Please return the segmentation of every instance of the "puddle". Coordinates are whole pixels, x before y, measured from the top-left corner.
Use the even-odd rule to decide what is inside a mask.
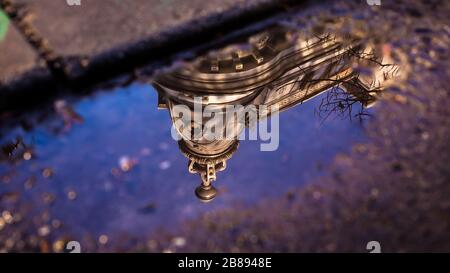
[[[325,120],[316,113],[326,94],[321,95],[304,104],[280,114],[280,147],[274,152],[261,152],[259,141],[242,141],[238,151],[228,162],[227,170],[220,173],[216,184],[220,192],[219,198],[206,205],[198,201],[193,193],[200,179],[187,171],[187,159],[181,154],[176,141],[171,138],[171,119],[166,111],[157,110],[157,92],[149,85],[133,85],[128,88],[100,94],[84,99],[73,105],[73,110],[84,121],[75,123],[66,128],[62,117],[53,116],[27,133],[20,126],[6,133],[2,139],[4,158],[9,153],[9,158],[0,164],[2,183],[1,192],[3,209],[26,210],[31,207],[34,212],[25,217],[37,217],[47,211],[49,215],[43,225],[56,219],[64,223],[64,230],[77,234],[85,232],[95,233],[108,233],[122,230],[134,233],[146,233],[155,227],[176,225],[179,220],[202,212],[225,207],[237,202],[255,202],[264,197],[282,195],[292,187],[300,186],[320,174],[336,153],[348,151],[352,143],[364,140],[363,127],[359,119],[351,120],[333,116]],[[19,138],[25,145],[18,143]],[[11,203],[8,199],[17,199]]]
[[[235,203],[252,204],[264,198],[283,195],[291,189],[300,187],[321,176],[336,154],[348,152],[352,144],[365,141],[363,125],[370,111],[364,108],[375,100],[376,88],[381,82],[371,81],[370,89],[364,83],[363,69],[354,65],[358,62],[349,51],[363,48],[355,42],[345,44],[330,35],[308,40],[289,31],[266,32],[250,40],[250,46],[228,48],[211,54],[193,63],[156,77],[153,86],[149,84],[136,84],[109,92],[101,92],[72,103],[67,100],[59,100],[54,103],[53,113],[27,131],[21,126],[2,130],[0,143],[3,147],[0,164],[0,198],[1,210],[22,234],[37,234],[42,237],[58,238],[65,235],[80,241],[83,236],[97,237],[106,233],[112,241],[120,232],[144,237],[156,228],[175,229],[181,221],[204,212],[230,207]],[[278,114],[269,109],[267,118],[259,112],[255,122],[246,120],[230,139],[212,142],[181,138],[179,144],[172,136],[172,122],[176,121],[175,106],[185,103],[190,111],[196,96],[200,98],[201,108],[212,105],[218,109],[227,104],[260,105],[281,105],[282,112]],[[243,128],[274,120],[279,120],[279,141],[274,151],[261,151],[261,140],[236,140]],[[219,194],[213,201],[206,204],[199,201],[193,192],[201,184],[196,196],[209,200],[211,182]],[[183,123],[185,130],[194,123]],[[256,70],[262,72],[255,76],[251,72]]]

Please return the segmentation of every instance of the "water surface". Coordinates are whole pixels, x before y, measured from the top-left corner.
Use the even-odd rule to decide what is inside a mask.
[[[241,141],[239,149],[229,161],[227,169],[219,174],[215,184],[221,193],[213,202],[206,204],[199,202],[193,192],[200,181],[199,177],[188,172],[186,159],[179,150],[176,142],[171,137],[171,122],[167,110],[157,110],[157,94],[151,85],[135,84],[125,88],[119,88],[109,92],[99,92],[92,96],[83,98],[71,104],[65,101],[64,107],[27,132],[20,126],[3,130],[0,142],[5,148],[21,139],[26,146],[21,145],[9,155],[4,152],[0,166],[0,181],[1,211],[7,211],[19,216],[19,221],[30,220],[42,235],[69,234],[75,238],[88,234],[95,237],[105,234],[113,238],[115,233],[126,232],[138,236],[147,234],[157,227],[173,229],[184,219],[192,217],[200,213],[228,207],[235,203],[250,204],[267,197],[276,197],[284,194],[294,187],[300,187],[320,176],[336,154],[348,152],[352,144],[365,140],[363,125],[358,119],[342,118],[333,114],[326,119],[316,113],[326,94],[322,94],[307,102],[283,112],[280,116],[280,146],[275,152],[260,152],[260,141]]]

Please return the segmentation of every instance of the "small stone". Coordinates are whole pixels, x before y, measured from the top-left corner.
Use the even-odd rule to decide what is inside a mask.
[[[49,235],[51,231],[50,226],[46,225],[43,226],[38,229],[38,233],[40,237],[41,236],[44,237]]]
[[[10,224],[13,222],[13,218],[12,214],[8,211],[3,211],[2,216],[5,223]]]
[[[6,223],[3,218],[0,218],[0,232],[6,225]]]
[[[108,241],[109,239],[107,235],[101,235],[98,240],[100,244],[105,245]]]
[[[31,152],[28,152],[28,151],[23,154],[23,159],[27,161],[31,160],[32,156]]]
[[[70,201],[71,200],[75,200],[77,197],[77,193],[75,191],[71,190],[67,193],[67,196]]]
[[[140,153],[141,153],[142,156],[149,156],[151,153],[152,152],[151,149],[147,148],[143,148]]]
[[[174,238],[173,238],[172,242],[174,246],[179,247],[180,247],[180,248],[185,246],[186,244],[186,239],[182,237],[176,237]]]
[[[53,251],[57,253],[62,252],[64,250],[65,242],[62,240],[58,240],[53,243]]]

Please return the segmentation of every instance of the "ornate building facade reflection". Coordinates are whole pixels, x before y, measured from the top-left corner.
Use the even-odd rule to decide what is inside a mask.
[[[275,27],[263,33],[253,36],[243,43],[234,45],[212,52],[170,72],[157,75],[154,81],[159,97],[158,107],[168,109],[180,139],[178,143],[181,152],[188,158],[188,172],[200,174],[202,184],[196,188],[195,193],[201,201],[210,201],[216,196],[217,191],[212,184],[216,179],[219,172],[227,169],[227,162],[237,150],[239,144],[238,135],[247,127],[253,126],[257,121],[266,117],[279,109],[281,111],[300,104],[332,88],[339,88],[366,107],[371,106],[376,100],[383,88],[385,81],[392,78],[398,69],[392,65],[381,65],[386,61],[377,55],[378,49],[361,43],[358,39],[350,37],[336,37],[331,34],[319,35],[308,37],[303,33],[283,27]],[[196,138],[191,137],[196,128],[203,132],[206,126],[213,126],[209,118],[201,114],[207,106],[214,109],[215,115],[222,115],[226,125],[219,134],[224,137],[211,140],[202,135]],[[227,120],[225,116],[226,107],[232,105],[255,106],[257,119],[245,119],[244,124],[235,119]],[[190,110],[189,124],[173,111],[178,105],[186,105]],[[270,110],[264,112],[260,111],[262,105]]]

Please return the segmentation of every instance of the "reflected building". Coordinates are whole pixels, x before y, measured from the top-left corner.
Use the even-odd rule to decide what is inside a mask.
[[[238,135],[247,127],[253,126],[258,120],[266,117],[276,111],[281,111],[300,104],[326,91],[336,87],[345,91],[351,98],[361,102],[362,106],[369,107],[374,103],[386,80],[391,79],[396,70],[394,66],[382,65],[382,58],[376,55],[377,50],[353,37],[337,37],[331,34],[308,36],[301,32],[283,27],[274,27],[247,40],[210,53],[182,66],[156,76],[153,84],[158,92],[158,108],[168,109],[175,128],[180,136],[179,147],[188,160],[188,171],[201,175],[201,185],[194,190],[198,198],[203,201],[211,201],[218,193],[212,184],[216,179],[219,172],[227,169],[227,162],[237,150],[239,144]],[[214,126],[210,117],[205,117],[202,113],[206,107],[214,109],[215,115],[222,115],[225,125],[218,134],[225,137],[211,139],[203,135],[193,138],[193,133],[197,128],[203,133],[208,126]],[[231,105],[254,106],[257,119],[246,118],[244,123],[234,119],[225,119],[226,108]],[[174,111],[179,105],[188,106],[190,119],[183,119]],[[260,111],[262,105],[269,111]]]

